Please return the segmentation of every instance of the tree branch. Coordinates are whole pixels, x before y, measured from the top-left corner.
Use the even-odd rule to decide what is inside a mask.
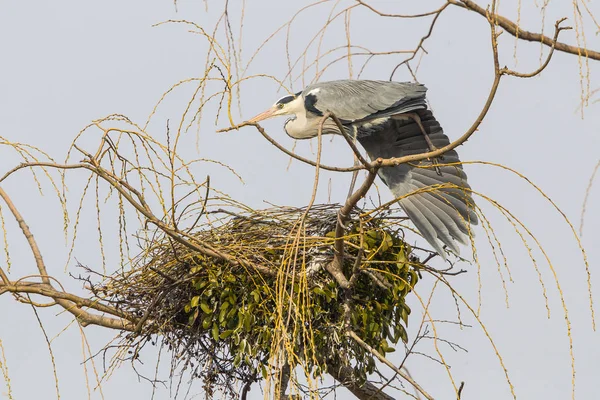
[[[52,286],[39,248],[27,224],[7,193],[0,187],[0,196],[4,201],[16,220],[30,247],[43,283]]]
[[[17,171],[26,168],[35,166],[62,169],[87,169],[101,178],[120,193],[127,201],[131,205],[151,223],[176,241],[204,255],[220,259],[236,265],[240,265],[271,276],[277,273],[260,265],[237,259],[233,256],[220,252],[208,244],[199,241],[191,235],[171,227],[154,214],[141,193],[127,182],[100,166],[98,162],[91,154],[79,149],[87,158],[84,162],[70,165],[66,165],[41,162],[22,163],[4,175],[1,179],[4,180]],[[6,195],[5,201],[21,227],[26,237],[31,234],[27,225],[21,226],[24,221],[14,206],[11,207],[10,198]],[[35,249],[32,248],[41,275],[47,275],[42,259],[38,260],[36,254],[41,256],[34,240],[30,245],[34,245]],[[4,197],[4,192],[0,192],[0,197]]]
[[[59,291],[43,283],[25,282],[10,282],[10,284],[0,284],[0,295],[7,292],[18,294],[25,293],[36,294],[50,298],[55,301],[67,311],[74,315],[83,326],[92,325],[102,326],[107,328],[130,331],[134,331],[135,327],[133,323],[134,318],[120,311],[96,301],[80,297],[70,293]],[[117,316],[119,318],[114,318],[102,315],[95,315],[81,309],[81,307],[86,307]]]
[[[408,19],[413,18],[420,18],[433,15],[439,14],[449,3],[446,3],[438,9],[431,11],[418,14],[391,14],[382,12],[376,9],[370,5],[361,0],[356,0],[356,2],[382,17],[399,18],[404,18]]]
[[[36,293],[44,295],[46,293],[56,295],[54,296],[49,296],[67,311],[76,317],[78,321],[83,327],[91,324],[109,327],[119,329],[131,330],[134,326],[131,322],[123,319],[115,319],[103,316],[91,314],[83,310],[80,306],[92,307],[96,303],[90,300],[86,300],[67,293],[56,291],[53,287],[42,256],[36,241],[27,224],[7,193],[0,186],[0,196],[4,201],[16,220],[24,235],[29,245],[35,260],[42,282],[41,284],[21,283],[7,285],[5,282],[0,285],[0,294],[6,291],[16,293],[21,292]],[[108,309],[103,311],[108,313]]]
[[[333,120],[341,134],[344,138],[356,157],[366,169],[370,169],[370,164],[362,155],[360,151],[356,146],[353,140],[355,138],[351,138],[347,135],[343,125],[336,115],[328,111],[323,118],[330,118]]]
[[[358,344],[373,355],[380,361],[391,369],[408,382],[420,393],[428,400],[433,400],[433,398],[413,379],[407,374],[397,367],[386,358],[368,344],[361,339],[354,331],[348,330],[346,334],[358,343]]]
[[[249,122],[243,122],[243,123],[229,127],[217,130],[218,133],[227,132],[233,130],[238,130],[245,126],[254,126],[266,140],[278,149],[287,155],[299,161],[315,167],[318,166],[316,162],[296,154],[284,147],[269,135],[266,132],[262,126],[257,123]],[[326,170],[337,172],[349,172],[365,168],[361,166],[353,167],[338,167],[321,164],[319,164],[319,168]]]
[[[346,388],[360,400],[394,400],[394,398],[379,390],[380,389],[370,382],[366,382],[361,385],[358,384],[351,367],[328,362],[328,374],[330,375]]]
[[[555,32],[553,40],[550,51],[547,56],[545,61],[539,68],[534,71],[530,73],[521,73],[511,70],[506,67],[502,69],[502,73],[513,76],[521,78],[530,78],[535,76],[541,73],[548,65],[552,58],[555,49],[558,42],[558,37],[561,31],[566,30],[572,29],[572,27],[560,27],[560,24],[568,18],[563,18],[555,22]]]
[[[580,47],[570,45],[560,42],[554,43],[552,38],[544,35],[523,30],[517,24],[506,18],[497,14],[492,14],[491,16],[498,26],[502,27],[508,33],[522,40],[534,42],[539,42],[547,46],[554,46],[556,50],[567,53],[582,56],[596,60],[600,60],[600,52],[595,51]],[[488,11],[475,2],[471,0],[448,0],[449,3],[475,12],[487,18]]]
[[[365,196],[375,179],[381,160],[379,159],[372,163],[373,168],[359,189],[347,199],[343,207],[338,211],[338,215],[335,233],[334,252],[334,258],[326,267],[327,271],[334,277],[339,285],[344,289],[349,289],[350,285],[349,281],[344,275],[342,270],[344,259],[344,237],[346,228],[345,225],[349,218],[350,213],[360,199]]]

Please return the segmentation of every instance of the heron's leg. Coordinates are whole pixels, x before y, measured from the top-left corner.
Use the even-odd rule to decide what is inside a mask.
[[[409,113],[400,114],[397,116],[405,116],[410,118],[414,120],[419,127],[423,135],[425,140],[428,145],[430,151],[438,150],[437,149],[437,148],[432,142],[422,123],[421,119],[417,113],[411,113],[413,112]]]
[[[407,113],[398,114],[391,117],[394,119],[403,119],[406,117],[413,119],[416,123],[420,129],[428,146],[430,151],[438,150],[437,148],[432,142],[422,123],[420,116],[414,112],[409,112]],[[441,170],[437,164],[437,159],[431,159],[431,161],[434,166],[436,173],[440,176],[442,176]],[[439,157],[443,159],[443,156]]]

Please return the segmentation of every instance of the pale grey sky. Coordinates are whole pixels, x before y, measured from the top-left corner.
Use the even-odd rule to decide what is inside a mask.
[[[170,1],[18,2],[0,1],[0,47],[2,54],[0,81],[0,137],[36,145],[61,161],[75,134],[92,120],[113,113],[121,113],[142,124],[161,94],[178,80],[203,75],[206,42],[180,25],[151,26],[167,19],[188,19],[211,30],[221,6],[210,3],[207,13],[201,1],[179,1],[177,13]],[[585,109],[585,120],[578,113],[580,91],[578,58],[558,53],[542,76],[527,80],[504,78],[494,104],[479,131],[459,151],[463,161],[480,160],[504,164],[521,172],[546,192],[577,227],[585,189],[593,168],[600,157],[600,115],[597,104]],[[477,243],[482,268],[483,300],[481,316],[506,364],[518,398],[568,399],[571,392],[569,345],[559,296],[548,267],[539,251],[533,251],[546,284],[552,315],[547,319],[537,275],[523,245],[508,221],[482,198],[479,202],[502,242],[515,282],[509,284],[510,308],[506,309],[502,287],[484,232],[479,228]],[[502,204],[527,225],[545,247],[558,274],[571,319],[576,363],[576,398],[596,399],[599,387],[600,333],[592,331],[583,259],[569,228],[550,204],[520,178],[498,168],[474,164],[466,167],[472,187]],[[440,18],[417,76],[429,89],[429,102],[449,137],[456,138],[468,128],[480,110],[492,81],[489,30],[483,18],[459,9],[450,9]],[[311,197],[314,169],[296,162],[287,170],[288,159],[251,128],[225,134],[215,134],[213,106],[208,108],[199,139],[200,155],[229,164],[242,175],[245,185],[221,169],[206,166],[198,167],[199,177],[209,173],[221,189],[257,208],[267,204],[304,205]],[[5,295],[0,298],[0,339],[4,344],[14,399],[56,398],[50,359],[44,339],[31,308]],[[466,355],[442,348],[456,380],[466,382],[463,399],[506,399],[511,395],[494,352],[479,326],[464,331],[445,326],[443,334],[470,350]],[[52,274],[61,278],[68,288],[81,290],[63,271],[68,252],[63,239],[61,210],[49,191],[41,197],[28,173],[24,172],[2,184],[15,199],[37,238]],[[351,36],[355,43],[380,51],[410,48],[426,28],[424,21],[381,19],[364,10],[353,12]],[[248,1],[245,18],[243,62],[247,62],[256,46],[306,2]],[[87,398],[78,328],[73,327],[53,342],[62,399]],[[150,398],[151,385],[138,379],[127,363],[103,385],[104,399]],[[412,375],[438,399],[452,398],[450,383],[443,369],[426,359],[415,356],[408,363]],[[256,80],[242,86],[242,120],[266,108],[282,95],[272,81]],[[600,185],[591,194],[583,239],[593,276],[598,277],[600,214]],[[93,205],[89,199],[74,257],[90,267],[99,264]],[[285,77],[285,37],[277,36],[256,59],[248,72]],[[13,220],[7,218],[12,263],[11,279],[35,272],[32,258]],[[299,19],[291,31],[291,53],[295,56],[328,14],[332,2]],[[178,119],[192,91],[185,87],[171,95],[151,125],[152,133],[162,137],[166,118]],[[323,173],[317,201],[328,201],[327,181],[332,179],[332,201],[344,201],[349,175]],[[517,69],[527,71],[539,65],[539,44],[519,43]],[[554,20],[565,15],[573,25],[572,2],[554,0],[549,3],[545,32],[551,32]],[[472,304],[477,303],[477,277],[474,268],[452,281]],[[325,162],[347,165],[352,155],[341,140],[325,143]],[[398,56],[371,61],[362,77],[386,80]],[[51,338],[72,320],[67,315],[54,316],[58,309],[47,309],[39,312]],[[540,17],[531,0],[524,0],[521,21],[525,29],[539,31]],[[454,316],[454,303],[446,293],[438,297],[431,311],[439,318]],[[114,333],[95,327],[85,329],[93,349],[100,349]],[[338,22],[325,37],[324,48],[345,44],[343,25]],[[512,36],[504,34],[501,41],[501,63],[514,67]],[[71,210],[75,210],[84,175],[75,171],[70,177]],[[20,162],[11,150],[0,146],[0,175]],[[271,134],[290,148],[294,143],[282,132],[283,119],[264,123]],[[410,12],[417,2],[371,2],[390,12]],[[348,78],[348,65],[342,62],[325,74],[324,79]],[[106,238],[110,264],[118,262],[116,238]],[[502,14],[516,18],[517,1],[503,1]],[[590,24],[586,44],[599,50],[600,40]],[[600,71],[598,63],[590,60],[591,89],[598,87],[595,77]],[[239,0],[230,1],[233,21],[239,19]],[[153,371],[154,359],[150,350],[146,357],[146,371]],[[576,33],[567,30],[561,39],[574,44]],[[309,142],[296,147],[301,154],[311,155]],[[158,389],[155,399],[169,399],[169,390]],[[185,156],[194,157],[192,134]],[[410,80],[406,70],[400,70],[395,79]],[[7,396],[0,378],[0,399]],[[588,4],[600,16],[598,3]],[[354,62],[355,74],[361,64],[358,58]],[[392,196],[382,189],[384,201]],[[597,284],[594,288],[596,299],[600,294]]]

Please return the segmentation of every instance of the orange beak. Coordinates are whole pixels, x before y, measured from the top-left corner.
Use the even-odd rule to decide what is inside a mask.
[[[273,117],[275,113],[278,109],[273,107],[264,112],[259,114],[252,118],[245,122],[247,122],[254,123],[262,121],[269,118]]]

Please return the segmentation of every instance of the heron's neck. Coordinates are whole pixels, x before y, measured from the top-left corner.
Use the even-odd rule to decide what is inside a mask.
[[[288,121],[285,125],[285,130],[288,135],[296,139],[309,139],[318,136],[322,117],[318,116],[311,116],[307,118],[306,114],[297,114],[296,118],[288,120]],[[335,122],[329,118],[323,124],[322,135],[333,134],[341,134]],[[348,135],[352,133],[347,131]]]
[[[306,111],[304,105],[304,101],[302,96],[299,96],[287,105],[288,113],[294,115],[286,121],[284,128],[287,134],[293,138],[298,139],[306,139],[317,135],[311,133],[308,125],[309,121],[307,119]]]
[[[293,138],[298,139],[309,139],[318,136],[319,132],[319,128],[323,117],[314,115],[307,115],[306,111],[303,108],[295,113],[295,116],[287,121],[284,127],[287,134]],[[323,135],[330,134],[338,134],[340,133],[335,122],[329,118],[324,122],[322,133]]]
[[[287,121],[284,127],[287,134],[293,138],[298,139],[306,139],[311,138],[317,135],[319,133],[313,131],[310,127],[304,111],[301,111]]]

